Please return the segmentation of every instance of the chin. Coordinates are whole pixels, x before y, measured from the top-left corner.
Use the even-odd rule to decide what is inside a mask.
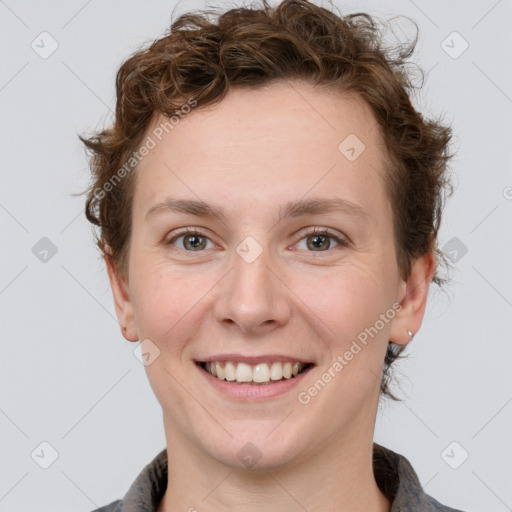
[[[304,458],[306,450],[311,443],[304,442],[304,436],[290,434],[283,425],[272,431],[280,422],[274,422],[273,428],[269,428],[256,425],[252,428],[245,428],[237,433],[235,429],[227,429],[234,435],[233,439],[227,435],[222,439],[214,440],[210,438],[203,447],[209,453],[211,457],[227,466],[254,471],[276,469],[296,464],[299,460]]]

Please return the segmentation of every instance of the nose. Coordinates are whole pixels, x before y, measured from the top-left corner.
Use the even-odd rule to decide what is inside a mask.
[[[217,321],[232,328],[238,328],[240,332],[253,335],[262,335],[287,323],[291,313],[289,289],[283,284],[284,278],[278,275],[268,255],[268,250],[264,250],[254,261],[248,262],[236,253],[234,255],[233,267],[226,277],[221,281],[214,307]]]

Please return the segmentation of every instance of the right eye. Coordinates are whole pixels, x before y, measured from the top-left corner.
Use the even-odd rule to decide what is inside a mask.
[[[210,239],[200,232],[194,229],[187,228],[178,233],[169,240],[168,239],[167,244],[172,245],[177,245],[176,242],[182,238],[181,245],[182,247],[178,246],[179,249],[190,252],[198,252],[206,248],[213,248],[211,247],[206,247],[208,242],[212,243]]]

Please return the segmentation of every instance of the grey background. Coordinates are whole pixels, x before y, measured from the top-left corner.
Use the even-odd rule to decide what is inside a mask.
[[[122,497],[139,472],[165,445],[160,407],[149,388],[143,365],[132,355],[136,345],[122,339],[115,315],[108,281],[83,212],[83,197],[72,196],[88,184],[87,162],[76,134],[101,128],[114,106],[114,75],[121,62],[142,43],[159,37],[169,25],[175,1],[56,1],[0,0],[0,231],[1,235],[0,272],[1,348],[0,365],[0,511],[87,511]],[[452,283],[443,295],[433,285],[423,326],[409,347],[410,359],[401,363],[398,374],[405,403],[382,405],[374,440],[407,456],[428,493],[447,505],[469,511],[512,511],[511,469],[512,384],[511,379],[512,248],[511,237],[512,205],[511,141],[512,83],[510,64],[512,1],[363,1],[337,2],[344,13],[361,10],[382,17],[401,14],[412,16],[421,29],[416,61],[428,73],[425,88],[415,102],[425,113],[442,114],[453,124],[458,155],[453,162],[456,192],[447,205],[440,235],[441,246],[459,250]],[[59,43],[56,51],[44,60],[30,45],[45,30]],[[39,467],[52,453],[43,441],[54,447],[59,456],[47,470]],[[204,3],[183,1],[176,7],[175,16]],[[456,59],[463,41],[452,33],[456,30],[470,46]],[[58,250],[44,256],[46,236]],[[456,469],[462,458],[465,450],[470,456]],[[43,47],[52,48],[48,38]]]

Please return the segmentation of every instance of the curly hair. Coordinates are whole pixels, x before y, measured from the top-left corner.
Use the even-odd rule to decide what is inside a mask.
[[[379,127],[386,152],[385,186],[393,210],[393,224],[398,267],[403,280],[409,278],[414,260],[430,251],[434,252],[436,267],[432,281],[441,286],[446,280],[440,276],[438,267],[442,264],[451,267],[436,242],[445,198],[454,191],[448,176],[449,146],[452,129],[437,119],[425,119],[412,105],[410,95],[419,87],[415,87],[408,66],[418,38],[417,24],[415,38],[407,43],[385,47],[383,31],[376,19],[363,12],[343,16],[305,0],[284,0],[274,8],[262,0],[261,4],[234,8],[224,12],[211,8],[201,11],[192,11],[177,18],[165,35],[137,51],[122,64],[117,73],[115,118],[111,126],[88,138],[80,137],[90,154],[92,182],[87,191],[86,218],[99,229],[95,240],[104,257],[111,259],[122,277],[127,276],[134,177],[137,161],[134,157],[152,121],[161,114],[171,119],[183,111],[183,105],[194,101],[197,109],[221,101],[233,87],[257,88],[275,81],[293,79],[304,80],[322,88],[355,94],[371,108]],[[380,388],[381,394],[400,401],[390,390],[391,366],[406,347],[389,341]]]

